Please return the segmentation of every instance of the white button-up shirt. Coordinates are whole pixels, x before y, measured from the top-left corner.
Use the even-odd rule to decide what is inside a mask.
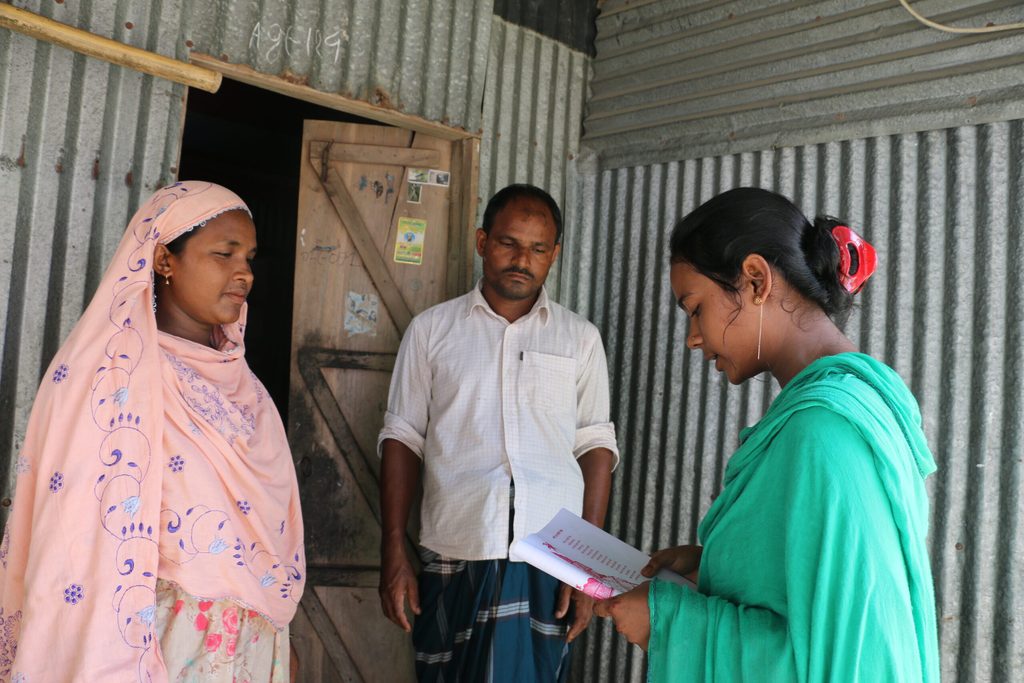
[[[414,318],[401,342],[392,379],[385,422],[378,439],[378,454],[385,439],[401,441],[424,461],[420,544],[441,555],[468,560],[507,558],[509,541],[510,481],[515,483],[514,539],[519,539],[542,528],[562,507],[581,514],[584,484],[577,458],[596,447],[610,449],[619,463],[614,428],[609,419],[608,367],[599,332],[591,322],[550,300],[543,288],[531,312],[512,323],[495,313],[482,295],[478,284],[470,293],[431,308]]]

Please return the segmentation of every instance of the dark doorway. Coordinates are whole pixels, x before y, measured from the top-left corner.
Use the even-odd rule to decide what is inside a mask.
[[[381,124],[225,78],[216,95],[196,90],[189,91],[178,179],[211,181],[232,189],[250,206],[257,230],[258,250],[253,268],[255,280],[249,299],[249,312],[246,333],[246,356],[252,370],[266,386],[283,417],[287,413],[299,173],[303,120],[312,119]]]

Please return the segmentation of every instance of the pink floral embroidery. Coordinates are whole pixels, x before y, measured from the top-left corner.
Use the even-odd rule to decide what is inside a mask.
[[[205,614],[200,613],[196,616],[195,623],[195,629],[199,631],[205,631],[209,625],[209,621]]]
[[[208,634],[207,636],[205,645],[207,652],[216,652],[222,643],[222,634]]]
[[[175,615],[179,614],[184,605],[184,601],[182,599],[178,599],[173,606],[172,610]]]
[[[257,612],[253,610],[248,610],[248,617],[251,619],[255,618],[260,615]]]
[[[232,607],[223,611],[221,618],[225,632],[229,634],[238,634],[238,612],[236,608]]]
[[[209,610],[214,603],[211,601],[200,601],[198,604],[199,609],[201,612],[205,612]]]
[[[237,637],[231,637],[227,640],[226,647],[226,653],[228,657],[234,657],[236,649],[237,643]]]

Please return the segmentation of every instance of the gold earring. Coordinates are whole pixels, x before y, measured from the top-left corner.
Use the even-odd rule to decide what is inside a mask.
[[[169,275],[165,275],[165,284],[166,286],[170,286],[171,282],[170,279],[171,276],[168,274]]]
[[[754,304],[759,306],[763,304],[763,300],[761,296],[759,295],[755,295],[753,302]]]

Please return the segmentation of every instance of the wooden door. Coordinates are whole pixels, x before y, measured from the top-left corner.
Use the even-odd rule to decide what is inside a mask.
[[[413,315],[468,288],[475,211],[477,139],[445,140],[399,128],[307,120],[304,128],[297,233],[289,417],[289,435],[303,503],[308,571],[305,594],[292,629],[303,681],[413,681],[413,656],[409,637],[382,616],[378,597],[380,522],[376,436],[383,422],[391,371],[401,337]]]

